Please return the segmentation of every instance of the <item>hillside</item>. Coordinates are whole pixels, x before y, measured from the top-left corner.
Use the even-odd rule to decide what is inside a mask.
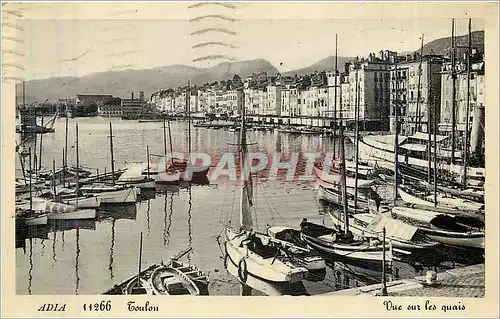
[[[145,92],[145,96],[149,98],[152,93],[168,88],[173,88],[186,85],[188,80],[193,84],[199,85],[208,82],[231,79],[236,73],[243,78],[253,73],[266,72],[270,75],[278,74],[277,68],[263,58],[243,61],[221,63],[211,68],[199,68],[183,65],[174,65],[141,70],[126,70],[95,73],[80,77],[61,77],[28,81],[26,83],[26,99],[28,104],[33,102],[54,101],[60,98],[73,98],[80,93],[97,94],[101,93],[111,94],[123,98],[130,97],[132,89],[137,96],[141,90]],[[303,75],[325,70],[334,70],[334,56],[329,56],[309,66],[283,73],[283,75],[292,75],[296,74]],[[424,54],[433,54],[448,55],[450,50],[450,36],[432,41],[424,45]],[[484,52],[484,31],[474,31],[472,35],[472,46],[478,48],[479,52]],[[342,71],[346,62],[354,60],[354,57],[338,57],[338,68]],[[467,35],[456,36],[457,46],[467,46]],[[21,100],[22,93],[19,85],[16,96]],[[464,49],[458,49],[458,58],[463,57]]]
[[[440,55],[449,56],[451,48],[451,37],[447,37],[434,40],[425,44],[423,50],[424,55],[427,54],[435,54]],[[471,33],[472,45],[473,48],[477,48],[479,52],[484,52],[484,31],[482,30],[480,31],[475,31]],[[457,36],[455,38],[457,47],[459,46],[463,47],[468,45],[468,36],[466,33],[465,35]],[[460,56],[460,53],[465,52],[463,48],[461,49],[456,49]],[[420,49],[415,50],[415,52],[419,53]]]
[[[329,56],[309,66],[302,68],[290,71],[283,73],[285,75],[295,75],[293,74],[303,75],[313,73],[317,71],[330,70],[334,70],[335,60],[335,56]],[[338,57],[337,62],[338,66],[338,70],[342,72],[344,70],[344,66],[346,62],[352,61],[356,58],[352,57]]]
[[[199,68],[182,65],[175,65],[150,69],[138,70],[129,70],[95,73],[80,77],[61,77],[28,81],[26,83],[26,103],[49,101],[56,101],[60,98],[75,98],[77,94],[110,94],[124,98],[131,96],[131,90],[137,96],[141,90],[145,92],[146,97],[155,92],[170,87],[185,86],[190,78],[192,84],[200,84],[211,81],[231,79],[236,74],[245,77],[255,72],[266,72],[274,75],[279,71],[266,60],[260,59],[254,60],[222,63],[210,68]],[[22,89],[18,85],[17,94],[20,102],[22,98]]]

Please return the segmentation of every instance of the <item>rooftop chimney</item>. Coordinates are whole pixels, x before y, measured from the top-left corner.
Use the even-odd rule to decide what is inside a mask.
[[[135,93],[131,92],[131,97],[132,101],[134,98],[134,94]]]
[[[140,91],[140,97],[138,97],[142,100],[144,100],[144,91]]]

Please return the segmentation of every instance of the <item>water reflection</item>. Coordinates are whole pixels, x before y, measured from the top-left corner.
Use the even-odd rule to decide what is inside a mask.
[[[76,249],[75,268],[75,277],[76,281],[75,288],[75,294],[77,294],[78,296],[80,278],[79,277],[79,264],[80,250],[80,246],[79,239],[80,235],[79,228],[77,228],[76,231]]]
[[[137,212],[137,205],[134,203],[127,203],[129,204],[115,205],[109,206],[104,210],[99,211],[99,219],[104,220],[126,219],[129,220],[136,220]]]
[[[57,232],[54,232],[53,235],[52,252],[52,261],[53,259],[52,267],[54,267],[57,260],[56,257],[56,238]]]
[[[164,218],[163,237],[163,245],[164,247],[168,245],[168,238],[169,232],[167,229],[167,214],[168,216],[167,209],[167,194],[165,194],[164,197]]]
[[[109,264],[108,268],[110,272],[110,279],[112,279],[114,278],[113,269],[113,263],[114,259],[113,258],[115,242],[115,231],[116,219],[114,219],[112,220],[111,229],[111,244],[110,249]]]
[[[189,246],[190,247],[192,247],[192,243],[193,239],[192,234],[192,226],[191,222],[192,216],[192,192],[191,185],[189,185],[188,188],[188,221],[187,219],[188,227],[188,236],[189,242],[188,240]],[[193,251],[190,251],[187,256],[187,258],[190,265],[191,263],[191,252]]]
[[[150,228],[150,199],[148,199],[147,202],[146,221],[147,219],[147,236],[149,237],[151,229]]]
[[[33,263],[33,247],[32,238],[29,238],[29,262],[28,281],[28,294],[31,295],[32,293],[31,289],[32,285],[33,276],[32,274],[34,266]]]

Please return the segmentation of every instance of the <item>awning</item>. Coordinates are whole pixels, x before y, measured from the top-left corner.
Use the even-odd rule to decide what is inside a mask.
[[[401,145],[399,146],[401,149],[405,149],[411,151],[423,152],[427,151],[427,146],[423,144],[412,144],[408,143],[408,144]]]
[[[392,208],[392,212],[398,216],[404,217],[416,220],[424,223],[431,224],[434,219],[440,218],[448,216],[447,214],[440,213],[429,210],[416,209],[412,208],[404,207],[399,207],[397,206]]]
[[[389,237],[400,239],[408,241],[411,241],[418,228],[398,220],[386,217],[382,215],[377,215],[373,220],[368,226],[367,229],[373,232],[382,233],[385,226],[386,232],[386,236]]]
[[[418,132],[417,132],[412,136],[410,138],[419,140],[428,141],[428,133]],[[436,135],[436,142],[441,142],[446,139],[448,138],[448,136],[438,135]],[[431,138],[432,141],[434,141],[434,135],[432,135]]]

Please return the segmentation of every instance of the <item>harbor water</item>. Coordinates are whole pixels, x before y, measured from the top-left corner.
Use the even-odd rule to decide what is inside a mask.
[[[207,272],[211,282],[209,287],[210,295],[240,295],[240,285],[224,268],[222,231],[225,225],[239,223],[239,187],[230,181],[216,180],[207,185],[165,189],[149,195],[149,199],[127,206],[116,206],[100,212],[97,221],[65,222],[29,229],[16,235],[16,294],[100,294],[137,272],[140,236],[143,232],[142,269],[168,258],[190,246],[194,249],[183,258]],[[319,223],[332,223],[322,213],[322,207],[318,202],[313,180],[267,179],[263,177],[254,181],[254,226],[264,232],[268,225],[286,225],[298,227],[302,218]],[[115,169],[125,168],[128,163],[147,161],[146,144],[152,154],[164,155],[163,122],[142,123],[112,118]],[[68,164],[76,164],[75,137],[75,122],[79,125],[79,160],[81,166],[100,172],[109,171],[111,166],[109,139],[109,118],[69,118],[68,143]],[[291,135],[275,132],[249,132],[250,151],[287,154],[293,152],[327,152],[333,149],[333,139],[314,135]],[[328,270],[325,280],[316,283],[304,282],[302,290],[295,293],[312,295],[380,281],[382,275],[334,262]],[[192,127],[192,150],[208,153],[216,157],[224,153],[236,153],[237,134],[229,131]],[[62,155],[65,142],[65,119],[57,119],[54,133],[43,135],[42,166],[51,169],[54,158],[58,167],[62,164]],[[171,122],[173,150],[187,153],[187,122]],[[400,265],[399,277],[411,277],[420,274],[418,269],[407,265]],[[347,142],[347,157],[353,157],[353,146]],[[20,165],[16,165],[16,175],[21,176]],[[261,292],[253,290],[252,294],[266,294],[264,287]],[[33,141],[27,145],[34,148]]]

